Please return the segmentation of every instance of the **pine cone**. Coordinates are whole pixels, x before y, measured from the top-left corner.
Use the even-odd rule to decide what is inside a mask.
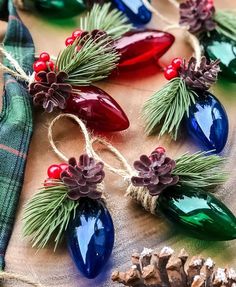
[[[214,14],[215,10],[214,6],[210,5],[207,0],[189,0],[184,3],[180,3],[180,22],[179,20],[180,25],[188,26],[191,33],[196,34],[203,32],[206,32],[214,30],[216,28],[216,24],[213,19]]]
[[[220,60],[212,61],[208,64],[207,65],[207,61],[206,57],[202,57],[200,66],[196,68],[196,60],[193,56],[189,61],[188,65],[184,62],[180,69],[179,73],[180,77],[184,79],[188,87],[194,89],[207,90],[216,82],[218,77],[218,73],[220,72],[220,68],[219,66]]]
[[[96,43],[102,40],[107,40],[106,42],[108,45],[113,47],[114,45],[114,40],[109,36],[108,35],[105,31],[96,29],[90,32],[86,31],[85,31],[81,34],[80,39],[81,39],[79,43],[80,45],[84,45],[84,44],[89,38],[93,39],[95,43]]]
[[[33,104],[41,106],[48,112],[52,112],[54,108],[58,108],[63,109],[66,107],[66,100],[69,96],[72,90],[72,86],[64,82],[68,77],[67,73],[60,71],[59,73],[53,72],[55,71],[45,72],[44,71],[37,74],[41,81],[32,83],[29,90],[30,93],[33,97]]]
[[[170,247],[165,247],[159,252],[154,252],[150,249],[145,248],[141,254],[135,253],[132,257],[132,268],[126,272],[115,271],[112,275],[112,280],[126,286],[135,287],[167,287],[165,286],[175,287],[236,287],[236,272],[231,268],[223,269],[219,268],[215,270],[215,264],[209,257],[206,261],[200,256],[195,256],[191,258],[187,267],[185,267],[188,255],[183,248],[177,258],[173,256],[173,251]]]
[[[164,152],[153,151],[149,158],[146,154],[141,156],[139,161],[134,161],[134,168],[139,172],[138,176],[133,176],[131,179],[133,185],[139,187],[144,186],[148,188],[150,195],[155,196],[159,194],[166,188],[169,186],[175,185],[179,181],[179,177],[171,174],[176,165],[175,161],[166,156]]]
[[[102,193],[97,190],[97,184],[101,183],[105,176],[103,169],[104,166],[102,162],[95,162],[94,158],[90,157],[86,154],[80,156],[78,164],[75,158],[70,158],[68,162],[69,164],[68,169],[61,174],[61,179],[68,188],[68,197],[73,200],[77,200],[82,197],[88,197],[94,199],[98,199],[102,197]]]

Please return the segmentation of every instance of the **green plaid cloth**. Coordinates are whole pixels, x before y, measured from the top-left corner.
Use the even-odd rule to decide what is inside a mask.
[[[4,257],[13,227],[19,197],[22,187],[24,176],[24,172],[27,154],[32,133],[32,114],[31,101],[25,85],[21,82],[17,82],[15,78],[5,73],[4,78],[3,109],[0,115],[0,270],[4,269]],[[8,27],[4,42],[4,47],[21,65],[27,73],[31,73],[32,65],[34,58],[34,45],[30,34],[19,18],[11,0],[0,0],[0,19],[8,22]],[[3,64],[10,66],[5,59]]]

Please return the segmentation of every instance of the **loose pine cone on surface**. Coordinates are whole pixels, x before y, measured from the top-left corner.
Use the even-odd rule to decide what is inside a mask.
[[[68,162],[69,164],[68,169],[62,172],[61,179],[68,188],[68,197],[72,200],[77,200],[82,197],[88,197],[94,199],[100,199],[103,193],[97,190],[97,185],[102,182],[105,176],[104,169],[103,171],[104,166],[102,162],[96,162],[94,158],[90,157],[86,154],[80,156],[78,164],[75,158],[70,158]]]
[[[137,176],[133,176],[131,179],[133,185],[139,187],[143,186],[147,187],[151,195],[155,196],[157,195],[166,188],[170,186],[175,185],[179,181],[179,177],[171,174],[176,165],[175,161],[166,156],[164,152],[153,151],[149,157],[146,155],[142,155],[139,160],[134,162],[134,168],[139,172]]]
[[[213,19],[214,13],[215,13],[215,9],[213,5],[209,4],[208,0],[188,0],[185,2],[180,4],[180,25],[188,26],[190,33],[197,34],[202,32],[206,32],[214,30],[216,28],[216,24]]]
[[[48,112],[52,112],[56,108],[64,109],[66,106],[66,100],[69,96],[72,90],[72,86],[64,82],[68,77],[67,73],[62,71],[57,73],[53,71],[47,72],[42,71],[36,75],[42,80],[32,83],[30,86],[29,92],[33,97],[33,104],[41,106]]]
[[[212,61],[211,60],[208,64],[206,57],[202,57],[201,62],[199,67],[196,67],[197,63],[196,58],[192,57],[189,61],[188,64],[184,63],[183,63],[179,72],[180,76],[184,80],[188,87],[198,90],[207,90],[216,82],[218,77],[218,73],[220,72],[220,68],[219,66],[220,60]]]
[[[132,255],[132,263],[133,265],[130,270],[123,272],[115,271],[112,275],[112,280],[126,286],[135,287],[236,287],[236,273],[234,269],[230,268],[222,269],[220,268],[216,269],[213,261],[209,257],[206,261],[200,256],[195,256],[190,259],[187,265],[188,255],[183,248],[177,258],[173,256],[173,251],[170,247],[165,247],[159,252],[154,252],[150,249],[145,248],[141,254],[137,253]]]

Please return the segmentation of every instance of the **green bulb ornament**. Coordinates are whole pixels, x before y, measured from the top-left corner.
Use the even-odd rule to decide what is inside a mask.
[[[194,237],[205,240],[219,241],[223,241],[236,239],[236,218],[233,214],[223,203],[210,193],[199,188],[181,187],[170,187],[159,195],[157,206],[157,213],[160,211],[165,217],[175,225],[186,231]]]
[[[24,3],[25,8],[34,9],[35,9],[39,12],[45,16],[49,16],[53,18],[70,18],[75,16],[85,11],[86,7],[86,4],[84,0],[25,0]]]

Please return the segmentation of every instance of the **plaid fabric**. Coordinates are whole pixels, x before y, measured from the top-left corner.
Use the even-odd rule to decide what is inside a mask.
[[[5,73],[4,78],[3,111],[0,114],[0,270],[4,269],[4,257],[13,226],[17,205],[23,182],[25,165],[27,154],[32,133],[32,113],[30,97],[24,84],[17,82],[15,78]],[[34,47],[32,39],[29,32],[19,18],[11,0],[0,0],[0,17],[5,20],[8,19],[8,27],[4,42],[5,49],[15,57],[27,73],[31,73],[32,65],[34,58]],[[10,66],[5,59],[3,64]]]

